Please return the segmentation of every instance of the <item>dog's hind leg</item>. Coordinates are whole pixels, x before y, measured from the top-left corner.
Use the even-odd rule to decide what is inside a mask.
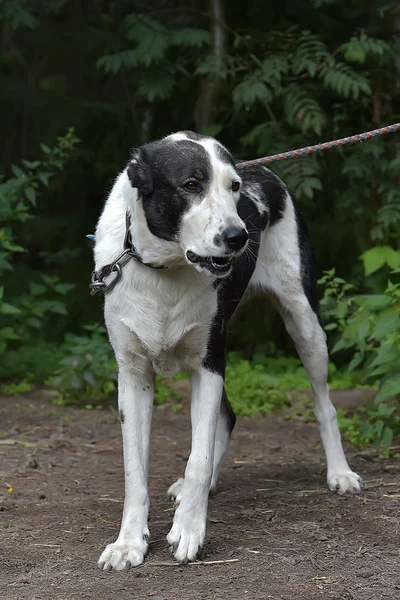
[[[329,488],[340,493],[360,491],[362,484],[361,478],[350,469],[343,450],[335,409],[329,397],[329,388],[327,383],[328,367],[328,355],[325,338],[325,334],[305,295],[300,295],[296,298],[292,298],[290,304],[285,300],[286,306],[281,307],[281,313],[287,330],[294,342],[299,355],[308,374],[313,389],[315,405],[314,411],[319,427],[320,434],[327,461],[327,480]]]
[[[218,477],[228,447],[230,436],[236,423],[236,416],[229,402],[224,388],[222,396],[220,409],[218,417],[214,449],[213,470],[212,478],[210,488],[210,494],[216,494]],[[167,492],[169,498],[179,503],[180,499],[180,494],[184,480],[183,478],[180,478],[170,486]]]
[[[362,485],[361,478],[349,468],[343,449],[335,409],[330,399],[327,381],[328,371],[328,355],[325,333],[320,323],[317,313],[318,308],[313,259],[306,229],[295,212],[292,202],[288,194],[283,218],[267,231],[261,246],[257,266],[251,281],[251,286],[264,289],[276,299],[287,330],[294,341],[298,353],[308,374],[313,389],[315,404],[315,413],[327,462],[327,481],[330,489],[342,493],[349,491],[358,492]]]

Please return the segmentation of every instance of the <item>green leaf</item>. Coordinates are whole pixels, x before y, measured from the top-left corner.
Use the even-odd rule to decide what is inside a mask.
[[[40,166],[42,162],[38,161],[34,161],[22,160],[21,162],[28,168],[33,170]]]
[[[360,306],[363,306],[371,310],[383,308],[391,303],[391,299],[388,295],[380,294],[365,294],[363,295],[353,296],[351,300]]]
[[[53,175],[53,173],[49,172],[39,172],[37,175],[40,181],[41,181],[47,188],[49,184],[49,180]]]
[[[345,47],[344,58],[349,62],[354,62],[362,64],[364,63],[366,59],[367,53],[365,49],[359,40],[354,39],[346,44]]]
[[[67,315],[68,313],[66,308],[65,305],[60,302],[55,302],[57,301],[53,302],[52,301],[50,308],[49,307],[50,312],[51,312],[62,315]]]
[[[320,71],[320,75],[326,88],[331,89],[339,95],[345,98],[350,98],[357,100],[361,93],[370,96],[372,93],[370,82],[362,75],[346,64],[338,62],[326,66]]]
[[[157,99],[165,99],[169,97],[175,84],[175,78],[172,70],[166,65],[162,67],[153,67],[145,71],[141,77],[137,91],[137,95],[146,97],[151,102]]]
[[[21,314],[21,310],[18,308],[8,303],[1,303],[0,306],[0,312],[1,314],[12,315],[16,315]]]
[[[362,362],[364,357],[364,354],[360,352],[356,352],[356,353],[353,357],[348,366],[348,370],[351,371],[352,371],[358,367]]]
[[[386,426],[381,437],[381,439],[385,449],[391,448],[390,447],[392,443],[394,433],[392,429],[391,428]]]
[[[13,328],[9,327],[2,327],[4,328],[0,328],[0,339],[5,340],[17,340],[21,338],[17,335]]]
[[[258,102],[264,104],[270,102],[272,99],[272,95],[266,84],[259,79],[258,75],[253,75],[245,79],[234,88],[233,93],[233,101],[237,109],[245,106],[248,107]]]
[[[389,266],[393,269],[400,267],[400,251],[395,250],[389,246],[377,246],[368,250],[361,255],[364,265],[365,273],[367,277],[381,268],[385,265]]]
[[[36,192],[34,188],[32,187],[28,187],[24,190],[27,198],[34,207],[36,207]]]
[[[31,281],[30,284],[30,290],[31,294],[35,296],[39,296],[46,292],[46,288],[44,285]]]
[[[371,335],[374,339],[379,340],[383,340],[387,335],[393,331],[400,330],[400,315],[396,312],[392,310],[386,310],[379,314],[376,318]]]
[[[385,424],[383,420],[377,420],[375,423],[375,427],[379,440],[383,439],[382,438],[382,434]]]
[[[391,416],[391,415],[398,409],[394,406],[391,407],[386,404],[387,403],[381,402],[378,407],[378,413],[383,417],[387,418]]]
[[[194,47],[199,48],[204,45],[211,46],[211,36],[209,32],[205,30],[201,29],[189,28],[183,28],[172,32],[170,44],[174,45],[188,47]]]
[[[40,146],[42,150],[45,154],[49,154],[51,153],[51,149],[46,145],[42,143],[41,142]]]
[[[385,380],[381,386],[375,400],[376,403],[381,402],[389,397],[394,396],[400,393],[400,374],[395,374]]]
[[[76,287],[75,284],[61,283],[57,283],[54,288],[56,292],[64,296],[65,295],[70,291]]]
[[[11,165],[11,169],[14,175],[18,178],[25,178],[26,176],[25,172],[19,167],[15,165]]]
[[[28,325],[36,329],[40,329],[42,325],[42,321],[39,319],[35,317],[30,317],[26,319],[27,326]]]

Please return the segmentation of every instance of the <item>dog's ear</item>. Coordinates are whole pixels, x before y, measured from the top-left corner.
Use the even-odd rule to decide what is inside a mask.
[[[132,186],[133,187],[138,189],[140,194],[146,196],[152,194],[153,190],[153,180],[151,170],[143,150],[139,149],[134,152],[132,159],[127,168],[127,173]]]

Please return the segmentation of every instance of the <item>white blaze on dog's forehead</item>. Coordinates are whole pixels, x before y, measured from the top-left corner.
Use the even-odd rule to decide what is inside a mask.
[[[216,140],[212,138],[205,138],[197,142],[198,143],[203,146],[209,156],[213,173],[213,178],[215,182],[221,183],[225,186],[230,187],[233,180],[241,182],[241,178],[237,173],[232,164],[222,159],[218,151],[219,149],[229,155],[229,152]]]
[[[187,135],[186,134],[181,132],[177,132],[166,137],[168,138],[165,139],[169,139],[175,141],[185,141],[189,139]]]

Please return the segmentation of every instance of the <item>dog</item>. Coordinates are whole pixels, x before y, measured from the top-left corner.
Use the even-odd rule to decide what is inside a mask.
[[[204,543],[209,492],[215,491],[220,470],[235,421],[224,387],[227,324],[248,289],[265,291],[275,302],[311,381],[315,402],[315,413],[327,462],[327,482],[331,491],[360,492],[362,480],[349,466],[343,450],[335,409],[330,400],[327,379],[328,354],[325,334],[319,318],[314,260],[307,229],[284,183],[264,165],[239,170],[229,151],[217,139],[183,131],[134,149],[130,162],[117,178],[98,222],[95,237],[95,268],[92,283],[105,293],[104,313],[108,334],[118,365],[118,401],[123,440],[125,498],[121,528],[116,542],[108,545],[97,563],[102,570],[121,570],[140,565],[147,554],[149,536],[148,521],[149,506],[148,485],[149,446],[155,374],[167,379],[179,371],[189,372],[191,379],[191,406],[192,444],[183,479],[179,479],[167,491],[177,504],[172,526],[167,539],[176,560],[182,563],[195,560]]]

